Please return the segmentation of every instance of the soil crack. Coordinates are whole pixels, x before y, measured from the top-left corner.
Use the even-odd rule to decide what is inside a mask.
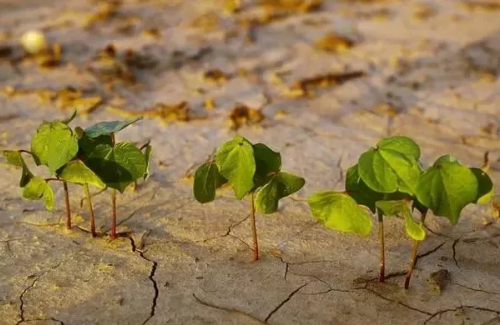
[[[149,230],[143,234],[139,243],[137,244],[131,235],[126,236],[129,238],[131,246],[131,251],[138,254],[141,258],[150,263],[151,263],[151,269],[148,278],[151,282],[153,286],[154,294],[151,305],[150,314],[146,319],[141,325],[147,324],[155,315],[158,297],[159,297],[159,290],[158,285],[154,277],[156,273],[158,266],[157,262],[145,256],[144,253],[145,240],[152,231]]]
[[[400,301],[391,299],[370,288],[366,287],[365,288],[361,288],[359,289],[365,290],[373,294],[382,299],[390,302],[395,303],[401,306],[419,313],[425,314],[430,316],[434,315],[432,313],[413,307]]]
[[[240,314],[244,316],[252,319],[262,324],[267,324],[266,321],[263,321],[243,311],[241,311],[236,309],[219,306],[211,303],[209,303],[203,300],[198,297],[193,293],[192,296],[195,298],[196,302],[207,307],[208,307],[232,313]]]
[[[265,319],[266,324],[270,318],[280,309],[288,302],[292,299],[295,294],[296,294],[303,288],[310,283],[307,283],[300,286],[289,294],[286,299],[285,299],[276,307],[271,311]]]
[[[451,283],[460,287],[462,287],[466,289],[478,292],[480,292],[493,295],[500,295],[500,293],[498,292],[494,292],[481,289],[477,288],[470,287],[459,283],[453,282]]]
[[[451,308],[438,311],[435,313],[430,315],[428,319],[424,321],[423,325],[425,325],[433,319],[441,315],[449,312],[453,312],[457,311],[462,310],[465,308],[474,309],[474,310],[483,311],[487,312],[494,313],[498,316],[500,315],[500,310],[495,310],[487,308],[472,306],[463,305],[455,308]]]
[[[15,324],[18,325],[22,323],[31,321],[33,320],[26,320],[25,317],[25,312],[24,308],[25,304],[24,297],[30,289],[34,287],[37,282],[45,275],[49,272],[57,268],[61,265],[62,262],[59,262],[58,264],[41,273],[40,275],[36,276],[29,286],[25,288],[19,297],[20,302],[19,313],[19,321]]]
[[[148,279],[152,282],[154,291],[154,296],[152,302],[150,313],[150,314],[146,320],[141,324],[144,325],[149,322],[149,320],[155,316],[155,313],[157,304],[157,300],[159,296],[159,292],[158,285],[154,277],[158,266],[157,262],[146,257],[142,251],[140,253],[139,251],[139,256],[143,259],[151,263],[152,263],[151,269]]]

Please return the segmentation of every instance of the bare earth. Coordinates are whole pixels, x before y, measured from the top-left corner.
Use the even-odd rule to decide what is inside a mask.
[[[407,324],[500,324],[500,224],[489,205],[466,209],[456,228],[443,218],[428,218],[428,238],[421,246],[418,264],[409,291],[401,288],[412,249],[400,219],[388,219],[386,227],[388,282],[377,284],[378,246],[375,232],[367,239],[327,230],[313,220],[303,199],[316,190],[342,189],[345,170],[356,162],[357,156],[385,136],[401,134],[413,137],[422,147],[424,163],[432,163],[441,153],[451,153],[469,165],[481,166],[485,150],[500,150],[499,131],[500,1],[474,0],[474,4],[454,0],[424,1],[326,1],[318,8],[264,8],[251,1],[243,1],[241,10],[233,14],[222,11],[223,1],[179,0],[124,1],[121,6],[98,1],[0,1],[0,148],[28,148],[32,134],[41,121],[70,115],[72,105],[90,113],[80,115],[72,125],[86,126],[98,120],[121,119],[151,108],[145,120],[120,133],[118,138],[143,143],[150,139],[155,149],[152,177],[133,192],[119,196],[119,231],[124,235],[112,243],[106,235],[110,224],[110,198],[107,192],[94,197],[100,239],[89,238],[87,210],[79,205],[84,192],[76,186],[70,186],[75,228],[70,232],[65,231],[62,187],[56,186],[58,202],[54,213],[47,213],[40,202],[23,201],[17,184],[20,172],[1,163],[0,169],[0,325],[165,324],[315,324]],[[191,167],[204,161],[217,145],[237,134],[282,151],[284,169],[307,178],[306,188],[283,203],[278,214],[257,217],[262,259],[252,264],[248,201],[236,201],[230,191],[222,191],[217,201],[202,206],[191,197]],[[44,30],[50,43],[62,45],[62,57],[55,67],[40,67],[35,58],[25,58],[16,40],[29,29]],[[320,49],[314,43],[332,31],[353,41],[353,47],[337,53]],[[238,105],[260,110],[265,119],[251,119],[236,131],[228,126],[230,113]],[[452,278],[442,290],[437,290],[432,272],[448,270]],[[363,76],[341,81],[335,73],[363,72]],[[492,164],[491,177],[500,184],[499,164]],[[111,43],[115,48],[115,58],[108,48],[108,60],[102,50]],[[219,68],[226,78],[216,79]],[[306,87],[293,87],[297,81]]]

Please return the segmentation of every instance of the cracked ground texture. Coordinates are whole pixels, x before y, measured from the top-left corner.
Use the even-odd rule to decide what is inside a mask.
[[[499,129],[500,3],[494,0],[376,1],[325,0],[316,10],[275,9],[280,15],[268,15],[256,1],[242,1],[240,10],[234,13],[223,12],[224,0],[80,1],[0,0],[0,49],[0,54],[0,147],[5,148],[28,148],[32,133],[42,119],[60,118],[71,113],[56,99],[43,96],[45,90],[80,89],[84,98],[99,97],[101,104],[75,120],[74,125],[86,126],[96,121],[124,118],[159,104],[174,106],[186,101],[190,119],[150,115],[118,135],[120,139],[142,143],[150,139],[155,149],[152,174],[147,183],[118,197],[119,231],[124,235],[111,243],[106,236],[90,239],[87,211],[79,206],[84,192],[76,186],[70,186],[75,228],[70,233],[64,229],[62,188],[56,188],[57,209],[48,214],[39,202],[22,201],[17,185],[19,172],[1,163],[0,169],[0,324],[66,325],[255,324],[298,325],[315,324],[500,324],[500,226],[488,206],[468,207],[456,228],[442,218],[428,217],[428,239],[420,245],[420,257],[408,292],[401,289],[412,249],[399,220],[388,219],[386,229],[388,283],[377,284],[378,248],[375,234],[366,239],[330,231],[314,222],[303,199],[316,190],[341,189],[346,169],[354,163],[359,154],[385,136],[401,134],[413,137],[421,145],[423,162],[429,164],[442,153],[452,153],[468,165],[481,166],[484,152],[500,150]],[[190,172],[220,144],[238,133],[255,142],[264,142],[282,152],[284,169],[305,177],[308,183],[294,198],[283,200],[278,213],[257,218],[262,259],[252,264],[248,202],[235,200],[230,192],[222,191],[217,201],[202,206],[192,199]],[[23,57],[16,40],[29,29],[44,30],[49,42],[62,45],[61,63],[46,69]],[[291,96],[294,82],[332,74],[359,71],[363,75],[340,83],[324,83],[306,95]],[[228,127],[228,117],[237,104],[261,109],[265,120],[240,127],[236,132]],[[121,58],[128,49],[142,56],[141,62],[110,69],[97,56],[110,43]],[[349,38],[355,46],[335,54],[315,48],[316,41],[331,31]],[[98,231],[104,235],[109,229],[110,208],[108,192],[94,197]],[[449,270],[452,279],[442,291],[435,291],[430,274],[441,269]],[[202,74],[219,68],[227,77],[219,82],[203,79]],[[500,165],[493,160],[490,175],[498,183]],[[206,103],[210,98],[216,105],[211,109]]]

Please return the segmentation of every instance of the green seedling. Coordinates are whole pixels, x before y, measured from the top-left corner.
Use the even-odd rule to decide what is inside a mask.
[[[51,212],[55,206],[53,189],[47,184],[51,181],[62,181],[64,187],[66,207],[66,227],[71,230],[71,210],[69,202],[69,194],[67,182],[60,178],[60,172],[66,164],[74,158],[78,151],[78,142],[76,136],[68,125],[76,116],[76,110],[70,117],[64,120],[58,120],[50,122],[44,121],[38,128],[32,139],[30,151],[26,150],[4,150],[3,153],[8,163],[22,169],[21,179],[19,184],[23,189],[23,197],[27,199],[34,200],[43,199],[46,207]],[[38,166],[43,165],[48,167],[50,173],[53,177],[47,178],[35,177],[28,167],[22,155],[24,153],[30,155]]]
[[[65,120],[42,123],[33,137],[31,145],[31,151],[23,150],[4,150],[3,153],[8,163],[22,169],[20,185],[23,189],[23,197],[32,200],[43,200],[47,209],[52,211],[55,204],[54,193],[48,182],[55,181],[61,181],[64,185],[66,208],[66,227],[71,230],[71,212],[69,198],[68,183],[80,185],[84,188],[90,216],[91,235],[96,238],[95,219],[89,187],[93,186],[103,190],[108,187],[112,188],[113,222],[110,235],[112,239],[116,238],[116,190],[123,192],[126,187],[141,177],[147,178],[149,171],[149,167],[152,155],[152,147],[148,143],[140,149],[128,142],[115,143],[114,134],[142,118],[126,121],[104,122],[98,123],[84,130],[77,127],[74,132],[68,125],[76,115],[76,110],[71,117]],[[22,155],[24,153],[31,155],[37,165],[44,165],[48,167],[51,177],[47,178],[35,177],[28,167]]]
[[[193,192],[196,200],[201,203],[212,202],[215,198],[217,189],[227,183],[231,186],[237,199],[240,200],[249,195],[253,245],[253,261],[257,261],[259,257],[258,240],[257,235],[255,213],[270,214],[277,211],[279,200],[298,191],[304,186],[305,182],[303,178],[281,171],[281,155],[262,143],[253,144],[241,136],[236,136],[235,138],[227,142],[217,151],[215,156],[210,159],[196,170],[194,178]]]
[[[418,246],[426,237],[424,222],[429,209],[436,215],[448,218],[452,224],[456,224],[464,207],[471,203],[487,203],[493,195],[493,185],[488,175],[480,169],[463,166],[452,156],[444,156],[438,159],[434,165],[424,171],[420,163],[420,149],[414,141],[406,137],[398,136],[381,140],[377,145],[361,155],[357,164],[348,169],[346,176],[345,192],[326,191],[313,194],[309,199],[309,205],[313,216],[329,228],[368,237],[373,227],[370,212],[377,215],[380,250],[380,261],[379,282],[385,282],[385,268],[384,217],[395,216],[403,219],[406,233],[414,242],[410,267],[405,280],[405,288],[408,288],[413,270],[417,259]],[[411,212],[416,209],[420,212],[420,220],[416,223]]]
[[[116,191],[123,193],[130,184],[134,183],[140,178],[146,179],[149,174],[149,167],[152,155],[152,148],[149,143],[145,145],[140,149],[130,142],[122,142],[116,143],[115,138],[115,134],[130,125],[142,119],[141,117],[132,120],[103,122],[95,124],[84,130],[80,128],[76,129],[80,137],[79,143],[81,150],[81,158],[85,164],[105,185],[105,187],[111,188],[112,218],[112,224],[110,232],[110,239],[117,239],[117,232]],[[91,197],[87,185],[85,188],[89,209],[92,211]],[[90,231],[95,236],[95,226],[93,226]],[[144,154],[141,149],[145,151]]]

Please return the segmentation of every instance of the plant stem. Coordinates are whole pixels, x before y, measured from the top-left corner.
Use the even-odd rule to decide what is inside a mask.
[[[414,240],[412,252],[412,257],[409,269],[406,276],[405,281],[404,288],[408,290],[410,282],[412,274],[412,273],[416,265],[418,258],[418,250],[420,243],[420,241],[416,240]],[[421,219],[420,224],[423,226],[426,216],[428,210],[424,210],[421,214]]]
[[[116,191],[114,188],[111,193],[112,205],[112,226],[111,228],[110,239],[113,240],[117,238],[116,226],[117,224],[116,201]]]
[[[418,255],[417,256],[418,250],[418,246],[419,248],[420,241],[414,240],[413,245],[412,254],[412,258],[409,269],[406,276],[405,281],[404,288],[407,289],[409,288],[410,281],[411,279],[412,273],[416,264]]]
[[[69,230],[71,230],[72,226],[71,215],[71,211],[69,197],[68,185],[67,182],[63,182],[63,184],[65,195],[66,214],[66,228]]]
[[[90,192],[88,186],[88,184],[85,184],[84,187],[87,199],[88,207],[90,215],[90,224],[92,237],[97,237],[97,235],[95,227],[95,217],[92,205],[91,197]]]
[[[383,217],[383,213],[380,211],[378,211],[378,233],[380,245],[380,265],[379,278],[379,282],[385,282],[385,249],[384,236]]]
[[[254,262],[258,260],[259,258],[258,238],[257,237],[256,223],[255,214],[254,195],[253,193],[254,192],[250,193],[251,217],[251,221],[253,237],[253,260]]]

